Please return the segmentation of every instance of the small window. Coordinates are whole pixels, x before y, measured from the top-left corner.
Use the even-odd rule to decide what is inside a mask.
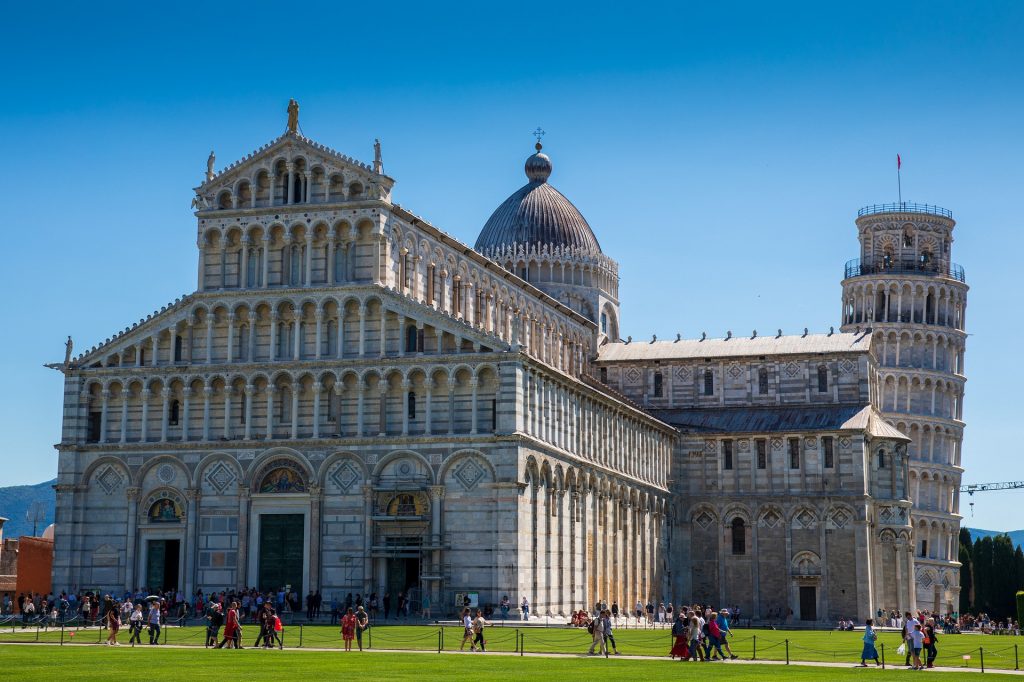
[[[240,402],[240,423],[244,425],[246,422],[246,406],[248,397],[243,391],[241,395]]]
[[[174,362],[178,362],[182,361],[183,337],[175,335],[174,352]]]
[[[920,558],[927,558],[928,541],[922,538],[920,548]]]
[[[606,367],[601,367],[599,371],[600,379],[601,383],[608,384],[608,372]]]
[[[822,443],[824,462],[824,468],[829,469],[834,468],[834,449],[833,438],[829,436],[822,438]]]
[[[710,396],[714,394],[714,377],[713,373],[710,369],[706,369],[704,372],[703,382],[704,380],[704,396]]]
[[[886,467],[885,458],[885,453],[883,449],[879,449],[877,453],[877,464],[879,469],[882,469]]]
[[[903,243],[904,247],[913,247],[914,243],[914,236],[912,230],[909,228],[907,228],[904,233],[904,238]]]
[[[139,356],[138,365],[143,366],[146,364],[146,351],[144,347],[139,349]]]
[[[409,325],[406,330],[405,349],[406,352],[417,352],[417,339],[418,341],[417,329],[415,325]]]
[[[767,469],[767,441],[762,439],[755,441],[757,454],[757,469]]]
[[[824,393],[828,391],[828,371],[826,365],[820,365],[817,370],[818,393]]]
[[[759,395],[766,395],[768,392],[768,371],[765,367],[758,370],[758,391]]]
[[[800,469],[800,438],[792,438],[787,442],[789,443],[790,465],[791,469]]]
[[[169,417],[169,425],[176,425],[179,423],[180,413],[180,405],[178,400],[175,399],[170,402]]]
[[[491,399],[491,431],[496,433],[497,429],[497,403],[496,399]]]
[[[733,440],[722,440],[723,452],[723,468],[726,470],[733,470]]]
[[[732,555],[744,555],[746,546],[745,537],[745,524],[742,518],[737,517],[732,520],[731,526],[732,534]]]
[[[408,416],[411,420],[416,418],[416,396],[413,391],[409,391],[407,395],[407,406]]]
[[[601,331],[604,335],[608,333],[608,318],[606,313],[602,313],[600,316]]]
[[[663,376],[661,372],[655,372],[653,379],[653,391],[654,397],[659,398],[663,396]]]

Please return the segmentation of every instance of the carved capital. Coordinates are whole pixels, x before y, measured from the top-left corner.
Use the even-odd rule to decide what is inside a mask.
[[[187,499],[191,502],[198,501],[201,496],[201,490],[198,488],[186,488],[184,492]]]
[[[443,500],[445,496],[445,492],[446,488],[443,486],[430,486],[429,491],[431,498],[435,500]]]
[[[130,487],[125,489],[127,499],[130,501],[134,501],[137,500],[141,492],[141,488],[137,487]]]

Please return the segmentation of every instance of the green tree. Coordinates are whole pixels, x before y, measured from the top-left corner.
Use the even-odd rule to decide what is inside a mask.
[[[1016,577],[1016,564],[1014,558],[1014,548],[1010,537],[1004,533],[994,537],[992,543],[992,588],[990,596],[990,608],[988,612],[993,618],[1004,619],[1013,615],[1016,611],[1014,596],[1019,587]]]
[[[973,594],[971,545],[969,542],[965,544],[961,543],[959,550],[959,560],[962,565],[960,571],[960,581],[961,589],[959,597],[959,612],[962,614],[972,613],[974,607],[973,600]]]
[[[993,572],[993,542],[991,537],[984,537],[976,540],[972,549],[973,568],[974,600],[973,604],[975,612],[981,612],[990,613],[992,608]]]

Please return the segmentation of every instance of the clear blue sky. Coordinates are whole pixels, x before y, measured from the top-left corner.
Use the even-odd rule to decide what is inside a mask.
[[[895,200],[895,153],[903,155],[903,198],[948,206],[958,221],[953,259],[965,266],[969,283],[965,482],[1022,479],[1015,404],[1024,381],[1019,354],[1024,322],[1017,299],[1022,241],[1017,199],[1024,184],[1021,158],[1024,5],[1010,2],[832,3],[562,4],[513,3],[215,3],[195,4],[23,3],[5,8],[0,47],[5,66],[0,123],[5,159],[0,168],[4,212],[2,280],[7,302],[0,351],[5,390],[0,393],[0,484],[37,482],[55,475],[62,388],[60,375],[40,365],[61,359],[67,333],[84,349],[195,287],[195,224],[188,205],[212,147],[221,168],[282,132],[288,97],[299,99],[304,133],[347,154],[370,161],[374,137],[381,137],[386,171],[398,180],[394,199],[470,244],[493,209],[523,182],[522,165],[539,124],[555,167],[552,182],[582,209],[608,253],[621,263],[623,334],[665,336],[838,327],[843,263],[858,252],[853,220],[860,205]],[[993,529],[1024,528],[1023,492],[978,495],[974,519],[964,498],[966,523]]]

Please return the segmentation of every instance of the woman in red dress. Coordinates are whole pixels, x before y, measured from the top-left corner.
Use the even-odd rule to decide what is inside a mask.
[[[239,641],[238,602],[231,602],[230,606],[227,612],[224,629],[224,636],[222,641],[217,648],[239,648]]]
[[[346,614],[341,620],[341,632],[344,643],[344,647],[345,651],[351,651],[352,641],[355,637],[356,619],[352,608],[348,608]]]
[[[672,628],[673,642],[673,646],[670,652],[670,657],[682,661],[689,658],[688,637],[688,626],[684,618],[684,614],[681,609],[677,613],[677,617]]]

